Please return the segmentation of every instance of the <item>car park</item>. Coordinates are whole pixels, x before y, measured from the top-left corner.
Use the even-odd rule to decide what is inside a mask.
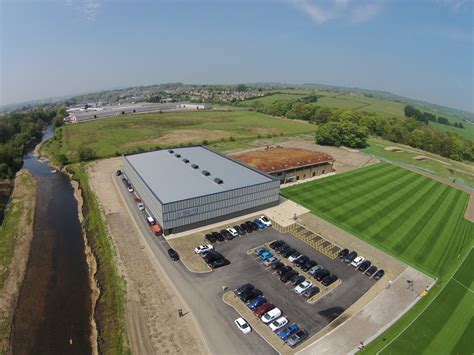
[[[253,284],[248,283],[241,286],[235,290],[235,294],[238,296],[240,296],[242,293],[256,289],[255,288]]]
[[[241,317],[235,320],[234,321],[234,322],[238,328],[243,334],[247,334],[251,332],[251,328],[250,326],[244,318]]]
[[[224,258],[218,258],[220,259],[216,259],[208,264],[213,269],[217,269],[219,268],[230,264],[230,261]]]
[[[296,346],[308,337],[308,332],[304,330],[300,330],[298,331],[289,337],[287,342],[289,346],[293,348],[294,347]]]
[[[330,273],[329,271],[325,269],[322,269],[317,272],[316,272],[314,276],[317,281],[320,281],[325,277],[330,275]]]
[[[339,279],[338,278],[336,275],[332,274],[323,278],[321,281],[322,284],[327,287]]]
[[[308,289],[313,286],[312,282],[308,280],[306,280],[299,284],[294,288],[295,293],[300,294],[301,294]]]
[[[215,243],[217,240],[217,239],[213,234],[209,233],[205,235],[205,239],[209,242],[211,243]]]
[[[352,266],[356,268],[358,268],[362,263],[365,259],[365,258],[361,256],[358,256],[352,261],[351,266]]]
[[[215,248],[211,245],[200,245],[194,249],[194,251],[196,254],[200,254],[205,252],[209,252],[209,251],[214,249]]]
[[[275,308],[274,304],[266,303],[262,305],[261,305],[256,308],[255,308],[253,313],[256,317],[260,317],[262,316],[269,311]]]
[[[263,229],[265,228],[265,224],[261,221],[259,219],[255,219],[253,222],[257,225],[259,229]]]
[[[368,270],[365,273],[366,275],[370,277],[377,271],[377,267],[375,265],[371,265],[373,266],[370,266]]]
[[[385,273],[383,269],[378,270],[376,273],[375,273],[373,278],[376,280],[380,280],[384,275],[384,273]]]
[[[281,310],[279,308],[275,308],[266,313],[261,317],[261,320],[265,323],[269,323],[280,317],[282,314]]]
[[[349,250],[348,249],[344,249],[342,250],[338,253],[338,257],[342,260],[343,259],[349,254]]]
[[[278,260],[278,261],[275,262],[270,265],[271,269],[276,270],[277,270],[285,266],[282,262]]]
[[[253,299],[247,303],[247,307],[252,310],[253,310],[258,307],[266,303],[268,301],[263,297],[255,297],[257,298]]]
[[[302,275],[298,275],[298,274],[294,276],[289,281],[291,285],[296,286],[305,281],[305,277]]]
[[[265,216],[261,216],[259,219],[259,221],[265,225],[265,227],[270,227],[272,226],[272,222]]]
[[[279,260],[275,257],[273,256],[265,260],[263,264],[266,266],[270,266],[273,262],[275,262]]]
[[[274,332],[282,328],[288,324],[288,319],[285,317],[280,317],[269,324],[269,328]]]
[[[299,252],[298,251],[294,252],[292,255],[291,254],[288,258],[289,261],[293,263],[299,258],[303,255]]]
[[[343,261],[346,263],[351,263],[357,256],[357,252],[353,251],[351,252],[344,257]]]
[[[280,280],[281,281],[284,283],[286,283],[294,276],[298,274],[295,270],[291,270],[281,275]]]
[[[314,266],[308,270],[308,272],[309,274],[314,276],[315,273],[320,270],[324,268],[320,265],[316,265]]]
[[[299,329],[298,325],[296,323],[292,323],[284,329],[279,332],[278,333],[277,335],[279,336],[281,340],[286,341],[292,334],[296,333]]]
[[[227,228],[226,231],[230,233],[234,238],[238,236],[239,235],[237,231],[233,228]]]
[[[306,298],[310,298],[314,296],[315,295],[320,292],[320,289],[316,286],[312,286],[303,292],[303,296]]]
[[[171,248],[169,249],[168,250],[168,254],[173,261],[177,261],[179,260],[179,256],[177,252],[173,249]]]
[[[358,269],[360,272],[364,272],[371,266],[371,262],[367,260],[365,260],[359,265]]]
[[[239,297],[243,302],[247,302],[255,298],[263,295],[263,293],[261,290],[257,289],[251,289],[253,290],[249,290],[242,293]]]

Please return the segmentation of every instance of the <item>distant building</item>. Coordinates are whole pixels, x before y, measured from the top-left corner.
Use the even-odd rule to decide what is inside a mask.
[[[287,183],[326,174],[334,171],[333,166],[334,158],[323,152],[292,148],[269,148],[264,150],[255,151],[233,154],[232,157],[239,161],[271,175],[279,179],[281,184]]]
[[[207,104],[201,103],[203,104],[189,103],[181,103],[176,105],[176,108],[187,109],[203,110],[208,109],[211,107]]]

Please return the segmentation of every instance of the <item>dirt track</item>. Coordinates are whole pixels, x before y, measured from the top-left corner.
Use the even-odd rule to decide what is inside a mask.
[[[126,306],[125,313],[127,333],[132,353],[136,354],[165,353],[200,354],[209,352],[196,326],[191,314],[179,319],[176,309],[183,308],[183,303],[170,284],[167,277],[157,263],[152,260],[137,236],[138,232],[123,203],[116,192],[112,179],[113,172],[117,169],[121,162],[120,158],[97,161],[91,164],[89,169],[90,183],[101,204],[106,220],[118,257],[118,267],[126,282]]]

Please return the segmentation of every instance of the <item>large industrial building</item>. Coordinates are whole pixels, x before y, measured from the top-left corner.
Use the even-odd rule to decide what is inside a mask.
[[[264,150],[251,151],[234,154],[233,158],[239,161],[271,175],[277,179],[283,184],[305,179],[329,173],[334,171],[333,166],[334,158],[327,154],[322,152],[302,149],[292,148],[272,147]]]
[[[273,206],[278,204],[280,181],[269,175],[203,146],[191,146],[176,149],[162,150],[123,156],[124,172],[145,205],[146,209],[162,226],[165,234],[174,233],[231,218]]]

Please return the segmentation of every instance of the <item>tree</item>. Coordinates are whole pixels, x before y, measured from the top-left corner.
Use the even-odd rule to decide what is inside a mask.
[[[449,125],[450,124],[448,119],[440,116],[437,119],[438,123],[446,125]]]
[[[316,143],[323,145],[328,145],[339,146],[343,145],[354,148],[362,148],[367,146],[368,131],[365,127],[359,126],[346,120],[347,121],[335,122],[331,122],[321,125],[318,129],[315,137]]]
[[[342,138],[340,134],[339,126],[339,122],[330,122],[320,126],[316,132],[315,140],[317,144],[324,145],[337,146],[337,147],[341,146],[342,142]]]
[[[246,92],[248,89],[246,85],[244,84],[238,84],[236,87],[236,91],[241,92]]]

